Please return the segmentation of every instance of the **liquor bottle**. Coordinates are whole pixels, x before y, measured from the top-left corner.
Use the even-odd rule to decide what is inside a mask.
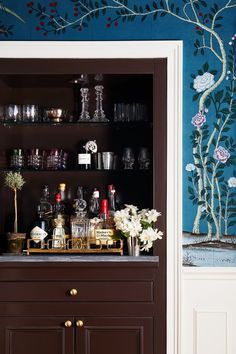
[[[87,205],[86,201],[84,200],[83,193],[83,187],[79,186],[77,192],[77,198],[75,201],[75,213],[71,218],[71,232],[72,244],[72,248],[89,248],[88,232],[89,220],[87,217],[86,209]]]
[[[86,149],[86,144],[82,143],[81,143],[79,148],[78,159],[78,168],[81,170],[87,170],[91,169],[91,153],[90,151]]]
[[[66,247],[66,236],[64,226],[63,228],[64,219],[59,216],[58,217],[58,218],[54,220],[55,224],[55,226],[53,230],[52,241],[52,248],[55,249],[65,249]]]
[[[62,212],[64,216],[65,222],[68,226],[69,222],[69,215],[71,212],[70,203],[68,199],[66,188],[66,184],[64,183],[60,183],[58,186],[58,193],[59,193],[61,197],[61,202],[60,200]]]
[[[89,202],[89,217],[91,218],[98,217],[100,212],[100,199],[99,201],[100,194],[98,189],[96,188],[94,188],[92,195]]]
[[[48,220],[45,218],[44,217],[42,212],[38,212],[38,218],[34,221],[33,226],[32,230],[31,228],[30,236],[33,241],[33,247],[31,242],[31,246],[34,248],[39,248],[43,249],[46,248],[46,242],[47,240],[49,227]]]
[[[113,217],[109,216],[108,211],[108,200],[106,199],[102,199],[101,203],[101,207],[100,218],[101,219],[100,224],[99,222],[95,231],[96,244],[99,244],[109,246],[114,244],[113,238],[112,238],[114,234],[114,222]]]
[[[116,211],[116,191],[114,185],[110,184],[112,185],[108,185],[108,203],[109,215],[113,216],[115,211]]]
[[[80,146],[78,156],[78,165],[80,170],[86,170],[91,169],[91,155],[97,152],[97,145],[96,140],[92,141],[93,140],[89,141],[88,141],[84,144],[81,143]]]
[[[50,201],[50,197],[49,188],[47,185],[44,185],[42,191],[42,193],[38,207],[38,213],[42,213],[43,217],[47,219],[50,219],[52,216],[52,205]]]
[[[64,206],[61,201],[61,195],[58,191],[58,193],[56,193],[55,198],[54,210],[53,217],[55,219],[59,217],[64,218],[64,214],[65,210]]]

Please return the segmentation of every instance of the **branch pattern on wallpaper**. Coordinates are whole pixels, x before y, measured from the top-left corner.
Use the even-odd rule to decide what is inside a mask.
[[[22,17],[17,14],[16,12],[12,11],[9,7],[5,6],[5,5],[1,0],[0,3],[0,11],[4,13],[8,14],[15,17],[16,18],[20,21],[24,23],[25,22]],[[1,20],[0,23],[0,36],[1,34],[4,35],[6,37],[13,35],[13,25],[5,25]]]
[[[35,30],[46,38],[49,34],[57,36],[65,34],[67,30],[81,31],[92,25],[93,21],[101,17],[105,19],[107,28],[116,27],[127,22],[139,21],[143,22],[148,18],[158,22],[165,16],[169,16],[191,26],[196,37],[194,44],[194,55],[202,57],[202,66],[196,73],[192,74],[191,90],[193,90],[193,102],[197,105],[196,112],[191,121],[193,126],[191,137],[192,149],[192,161],[186,165],[186,172],[188,176],[189,185],[188,190],[190,199],[195,207],[196,212],[193,223],[192,232],[200,235],[200,225],[206,225],[208,238],[211,239],[213,235],[219,240],[222,234],[227,235],[236,223],[236,171],[232,166],[236,164],[236,156],[235,151],[236,145],[232,132],[232,125],[236,122],[235,78],[236,80],[235,62],[236,34],[231,37],[227,44],[223,41],[220,30],[223,25],[225,11],[233,11],[236,7],[236,2],[229,0],[208,3],[203,0],[187,0],[177,1],[159,0],[149,1],[143,5],[126,0],[69,0],[66,12],[62,12],[60,1],[38,2],[31,1],[26,3],[26,11],[36,19]],[[210,67],[209,61],[203,60],[206,55],[210,54],[215,59],[216,67]]]

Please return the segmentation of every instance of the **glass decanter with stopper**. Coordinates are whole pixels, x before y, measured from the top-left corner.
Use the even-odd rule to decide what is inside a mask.
[[[72,248],[77,249],[85,249],[90,247],[88,236],[89,218],[88,220],[86,210],[87,204],[85,200],[84,201],[83,191],[83,187],[79,185],[77,192],[77,198],[75,201],[75,213],[76,214],[71,217],[71,232],[72,244]]]

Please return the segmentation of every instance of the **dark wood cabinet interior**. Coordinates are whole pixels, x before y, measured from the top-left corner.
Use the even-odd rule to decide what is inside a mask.
[[[118,192],[121,205],[125,203],[137,205],[141,208],[150,208],[155,207],[165,215],[165,150],[165,104],[166,100],[165,83],[166,64],[165,60],[77,60],[60,60],[54,59],[44,60],[12,59],[6,60],[2,58],[0,73],[0,107],[6,107],[10,104],[17,104],[21,107],[25,104],[36,104],[40,109],[39,122],[12,122],[6,121],[6,114],[2,114],[0,125],[0,198],[5,206],[0,211],[0,235],[12,230],[13,210],[12,196],[10,191],[3,186],[4,172],[10,169],[10,155],[13,149],[23,149],[26,157],[30,149],[37,148],[47,151],[54,148],[62,149],[68,153],[68,161],[66,170],[60,171],[49,171],[45,169],[32,172],[26,165],[21,171],[26,182],[19,196],[19,230],[28,234],[35,216],[43,185],[48,183],[52,199],[56,192],[58,184],[64,182],[69,190],[71,199],[75,198],[78,184],[84,186],[88,199],[94,187],[98,187],[102,198],[106,197],[108,184],[114,184]],[[96,140],[98,151],[113,151],[117,156],[117,170],[100,170],[78,171],[77,158],[79,143],[90,140]],[[103,107],[109,123],[82,123],[78,122],[81,106],[80,88],[84,86],[89,87],[90,93],[89,110],[92,117],[95,109],[95,97],[94,88],[95,84],[102,84],[104,88]],[[140,103],[146,106],[147,112],[145,121],[130,121],[118,122],[114,121],[114,107],[115,103]],[[44,108],[61,107],[67,111],[67,117],[58,124],[43,122]],[[135,155],[134,170],[124,170],[122,162],[122,155],[124,147],[132,147]],[[140,170],[138,163],[138,154],[141,147],[147,147],[151,157],[151,163],[149,170]],[[88,77],[87,82],[73,83],[83,72]]]
[[[67,119],[61,123],[53,124],[46,122],[28,123],[20,122],[12,123],[1,117],[0,126],[0,199],[3,206],[0,210],[0,220],[1,250],[6,251],[6,232],[13,230],[13,195],[4,185],[5,172],[9,170],[9,152],[15,148],[21,148],[25,151],[34,148],[45,149],[60,148],[69,152],[69,161],[66,171],[33,171],[24,167],[21,171],[26,183],[19,195],[19,231],[28,233],[36,214],[36,207],[44,184],[49,185],[52,198],[59,183],[64,182],[71,191],[73,199],[78,185],[84,186],[89,196],[93,187],[100,188],[101,197],[106,197],[107,184],[114,184],[120,196],[121,203],[133,204],[143,208],[155,208],[162,213],[157,227],[165,233],[166,227],[166,111],[167,104],[166,89],[167,63],[165,59],[117,59],[103,60],[53,59],[0,59],[0,106],[12,104],[36,104],[42,107],[62,107],[68,111]],[[164,239],[156,245],[150,255],[159,255],[159,264],[150,261],[133,263],[126,262],[112,265],[108,262],[76,264],[63,263],[61,266],[38,262],[18,267],[18,263],[1,266],[0,277],[2,291],[0,295],[0,348],[4,354],[37,354],[41,353],[60,354],[166,354],[166,243]],[[79,171],[76,166],[79,141],[96,140],[99,151],[114,151],[121,159],[123,147],[133,147],[135,154],[134,170],[124,170],[120,159],[117,170],[99,170]],[[90,93],[89,113],[93,115],[95,107],[94,87],[96,83],[95,76],[102,73],[103,79],[101,83],[104,87],[104,110],[109,123],[81,123],[77,122],[81,109],[79,91],[80,85],[76,86],[71,82],[82,73],[88,74]],[[114,122],[114,103],[131,103],[136,102],[145,104],[147,108],[147,120],[142,122]],[[140,147],[147,147],[151,155],[151,165],[149,170],[140,170],[137,163],[137,155]],[[68,291],[77,281],[80,292],[78,298],[68,297]],[[40,332],[45,339],[33,351],[28,348],[35,347]],[[68,319],[72,322],[72,329],[63,326]],[[82,329],[76,326],[78,319],[84,322]]]

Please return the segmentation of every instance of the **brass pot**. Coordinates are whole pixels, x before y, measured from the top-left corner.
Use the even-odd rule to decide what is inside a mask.
[[[9,232],[8,234],[7,232],[8,246],[8,252],[16,254],[21,254],[24,247],[24,245],[26,237],[26,233],[14,233]]]

